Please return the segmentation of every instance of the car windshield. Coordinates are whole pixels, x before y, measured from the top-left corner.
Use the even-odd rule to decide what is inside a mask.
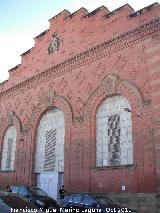
[[[17,196],[0,196],[0,212],[2,211],[3,213],[2,209],[12,209],[10,208],[15,209],[29,209],[36,210],[37,208],[32,204],[28,202],[24,199]]]
[[[34,196],[48,196],[42,189],[38,188],[30,188],[29,190],[33,197]]]

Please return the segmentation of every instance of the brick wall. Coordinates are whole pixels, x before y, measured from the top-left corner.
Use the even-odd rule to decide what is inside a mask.
[[[160,88],[159,81],[160,77],[159,72],[159,46],[160,32],[159,17],[160,11],[158,2],[153,5],[135,13],[128,4],[110,13],[104,6],[89,14],[86,9],[82,8],[73,14],[65,10],[50,20],[50,28],[36,37],[34,47],[27,51],[21,55],[22,59],[21,64],[17,66],[9,71],[10,76],[8,80],[0,85],[0,153],[2,153],[3,138],[6,130],[11,124],[17,127],[17,143],[15,171],[9,172],[11,173],[0,171],[0,182],[2,185],[15,184],[36,184],[36,176],[34,173],[34,165],[37,128],[41,117],[47,110],[57,107],[64,113],[65,121],[65,141],[64,152],[65,162],[64,166],[65,178],[65,184],[68,190],[73,191],[80,191],[103,192],[109,191],[120,192],[123,184],[128,192],[153,192],[159,189],[160,180],[159,173],[159,117],[160,113],[159,108],[159,92]],[[98,168],[95,165],[95,147],[96,139],[95,135],[96,127],[95,118],[97,109],[104,99],[118,94],[127,98],[134,112],[132,116],[133,138],[133,165],[129,166]],[[57,49],[49,55],[48,48],[56,35],[61,41]]]
[[[118,193],[108,193],[107,196],[117,201],[121,204],[125,206],[127,206],[137,210],[138,213],[144,213],[151,212],[156,213],[160,212],[160,204],[159,206],[160,199],[160,195],[155,193]]]

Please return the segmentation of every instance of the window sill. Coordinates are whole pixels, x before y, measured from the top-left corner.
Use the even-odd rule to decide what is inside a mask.
[[[0,173],[15,173],[15,170],[0,170]]]
[[[137,166],[133,164],[128,164],[130,165],[126,165],[112,166],[107,166],[95,167],[89,168],[92,170],[98,170],[96,171],[103,170],[107,170],[122,169],[127,169],[134,168]]]

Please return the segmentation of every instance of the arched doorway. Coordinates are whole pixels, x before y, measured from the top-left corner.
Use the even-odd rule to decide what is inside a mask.
[[[63,183],[64,165],[64,138],[65,132],[64,115],[62,111],[61,111],[57,108],[53,108],[53,109],[46,112],[42,117],[39,123],[37,131],[36,145],[35,162],[35,173],[37,173],[37,186],[43,189],[48,194],[52,197],[56,199],[58,198],[58,191],[60,187]]]

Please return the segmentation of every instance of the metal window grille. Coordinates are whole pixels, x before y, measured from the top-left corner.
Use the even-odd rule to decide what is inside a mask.
[[[108,153],[108,158],[109,165],[120,165],[120,115],[116,114],[109,116],[108,121]]]
[[[55,154],[56,144],[56,130],[49,130],[51,131],[46,131],[46,136],[45,151],[45,158],[44,167],[44,171],[54,171],[55,167],[55,162],[56,158]]]
[[[8,147],[7,152],[6,165],[6,170],[10,170],[11,168],[9,167],[11,167],[12,153],[12,152],[13,138],[8,138]]]
[[[125,97],[117,95],[106,99],[100,106],[97,112],[96,117],[96,166],[110,166],[129,165],[133,164],[133,153],[132,132],[132,125],[131,114],[126,112],[124,109],[126,107],[130,109],[131,107],[128,101]]]

